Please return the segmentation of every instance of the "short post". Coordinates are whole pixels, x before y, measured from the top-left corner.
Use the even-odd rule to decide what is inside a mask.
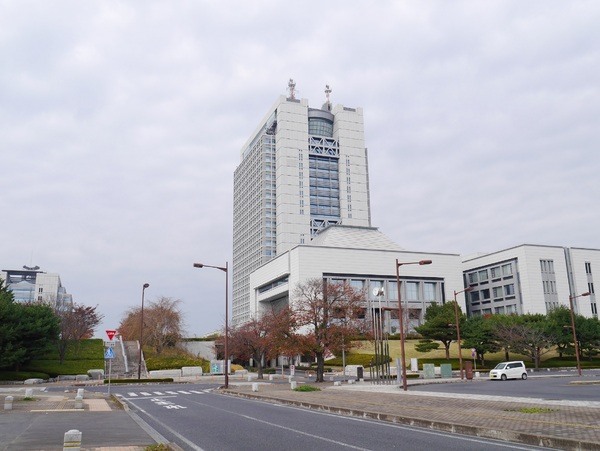
[[[4,406],[4,410],[12,410],[13,406],[13,396],[7,396],[5,397]]]
[[[33,389],[29,388],[25,390],[25,398],[31,399],[32,397],[33,399]]]
[[[77,396],[80,396],[82,399],[84,395],[84,390],[85,389],[81,388],[77,390]]]
[[[259,388],[258,390],[258,383],[252,383],[252,392],[258,392]]]
[[[291,388],[291,390],[295,390],[297,387],[297,381],[292,381],[290,382]]]
[[[83,396],[77,395],[75,398],[75,409],[83,409]]]
[[[63,451],[80,451],[81,448],[82,432],[75,430],[69,430],[64,434],[64,438]]]

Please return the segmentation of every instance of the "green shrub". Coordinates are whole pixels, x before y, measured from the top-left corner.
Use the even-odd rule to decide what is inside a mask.
[[[204,359],[198,358],[146,358],[146,364],[148,371],[157,370],[180,369],[183,367],[197,366],[201,366],[204,373],[210,373],[210,362]]]
[[[154,378],[152,379],[111,379],[109,384],[120,384],[143,383],[159,383],[163,382],[165,383],[169,383],[173,382],[173,378]],[[108,379],[104,379],[104,385],[109,383]]]
[[[320,388],[309,385],[300,385],[295,388],[294,391],[303,392],[309,392],[320,391]]]
[[[93,369],[104,369],[104,359],[87,360],[80,359],[76,360],[65,360],[61,366],[58,360],[34,360],[23,366],[23,370],[27,372],[33,372],[44,373],[51,377],[56,377],[60,375],[70,375],[87,374],[88,370]]]
[[[375,354],[359,354],[347,353],[346,356],[346,365],[361,365],[364,367],[369,367],[371,364],[372,360],[374,365],[375,361]],[[327,364],[337,366],[343,366],[343,361],[342,357],[337,357],[333,359],[327,360]],[[389,356],[387,361],[391,362],[392,360]]]
[[[26,372],[4,371],[0,371],[0,381],[22,381],[35,378],[47,380],[51,377],[47,374],[42,372]]]

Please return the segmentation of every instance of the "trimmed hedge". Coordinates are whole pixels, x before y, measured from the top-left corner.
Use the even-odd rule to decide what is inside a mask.
[[[210,373],[210,362],[204,359],[186,358],[146,358],[146,364],[148,371],[157,370],[182,369],[182,367],[201,366],[203,373]]]
[[[22,372],[8,371],[0,371],[0,381],[22,381],[35,378],[47,380],[51,377],[47,374],[42,372],[26,372],[20,371]]]

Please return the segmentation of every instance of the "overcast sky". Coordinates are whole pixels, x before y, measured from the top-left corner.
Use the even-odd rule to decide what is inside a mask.
[[[331,103],[363,108],[370,169],[372,224],[407,250],[463,254],[496,251],[524,243],[600,248],[600,3],[596,1],[295,1],[56,1],[0,0],[0,191],[2,195],[0,263],[3,270],[38,264],[43,271],[60,273],[63,284],[79,304],[97,305],[106,318],[97,335],[117,326],[126,309],[140,305],[142,285],[147,282],[146,301],[165,296],[181,300],[189,336],[199,336],[222,327],[224,319],[224,273],[215,270],[191,268],[194,261],[221,266],[232,256],[232,185],[241,147],[292,77],[297,83],[298,97],[307,98],[313,108],[325,101],[324,86],[332,86]]]

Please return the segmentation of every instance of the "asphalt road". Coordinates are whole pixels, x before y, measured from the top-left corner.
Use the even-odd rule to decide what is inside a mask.
[[[271,449],[302,450],[313,449],[339,450],[344,449],[379,450],[398,449],[406,450],[429,449],[464,450],[537,449],[521,445],[450,434],[386,423],[334,415],[212,393],[213,384],[162,384],[152,385],[114,386],[112,392],[118,395],[146,422],[167,439],[190,451],[208,450]]]
[[[579,377],[575,374],[571,376],[563,376],[559,373],[550,373],[530,374],[527,380],[493,380],[466,381],[462,383],[434,384],[409,386],[409,391],[417,391],[501,396],[536,398],[547,400],[600,401],[600,385],[593,385],[573,384],[569,382],[594,381],[600,382],[600,370],[591,372],[584,372],[584,377]]]

